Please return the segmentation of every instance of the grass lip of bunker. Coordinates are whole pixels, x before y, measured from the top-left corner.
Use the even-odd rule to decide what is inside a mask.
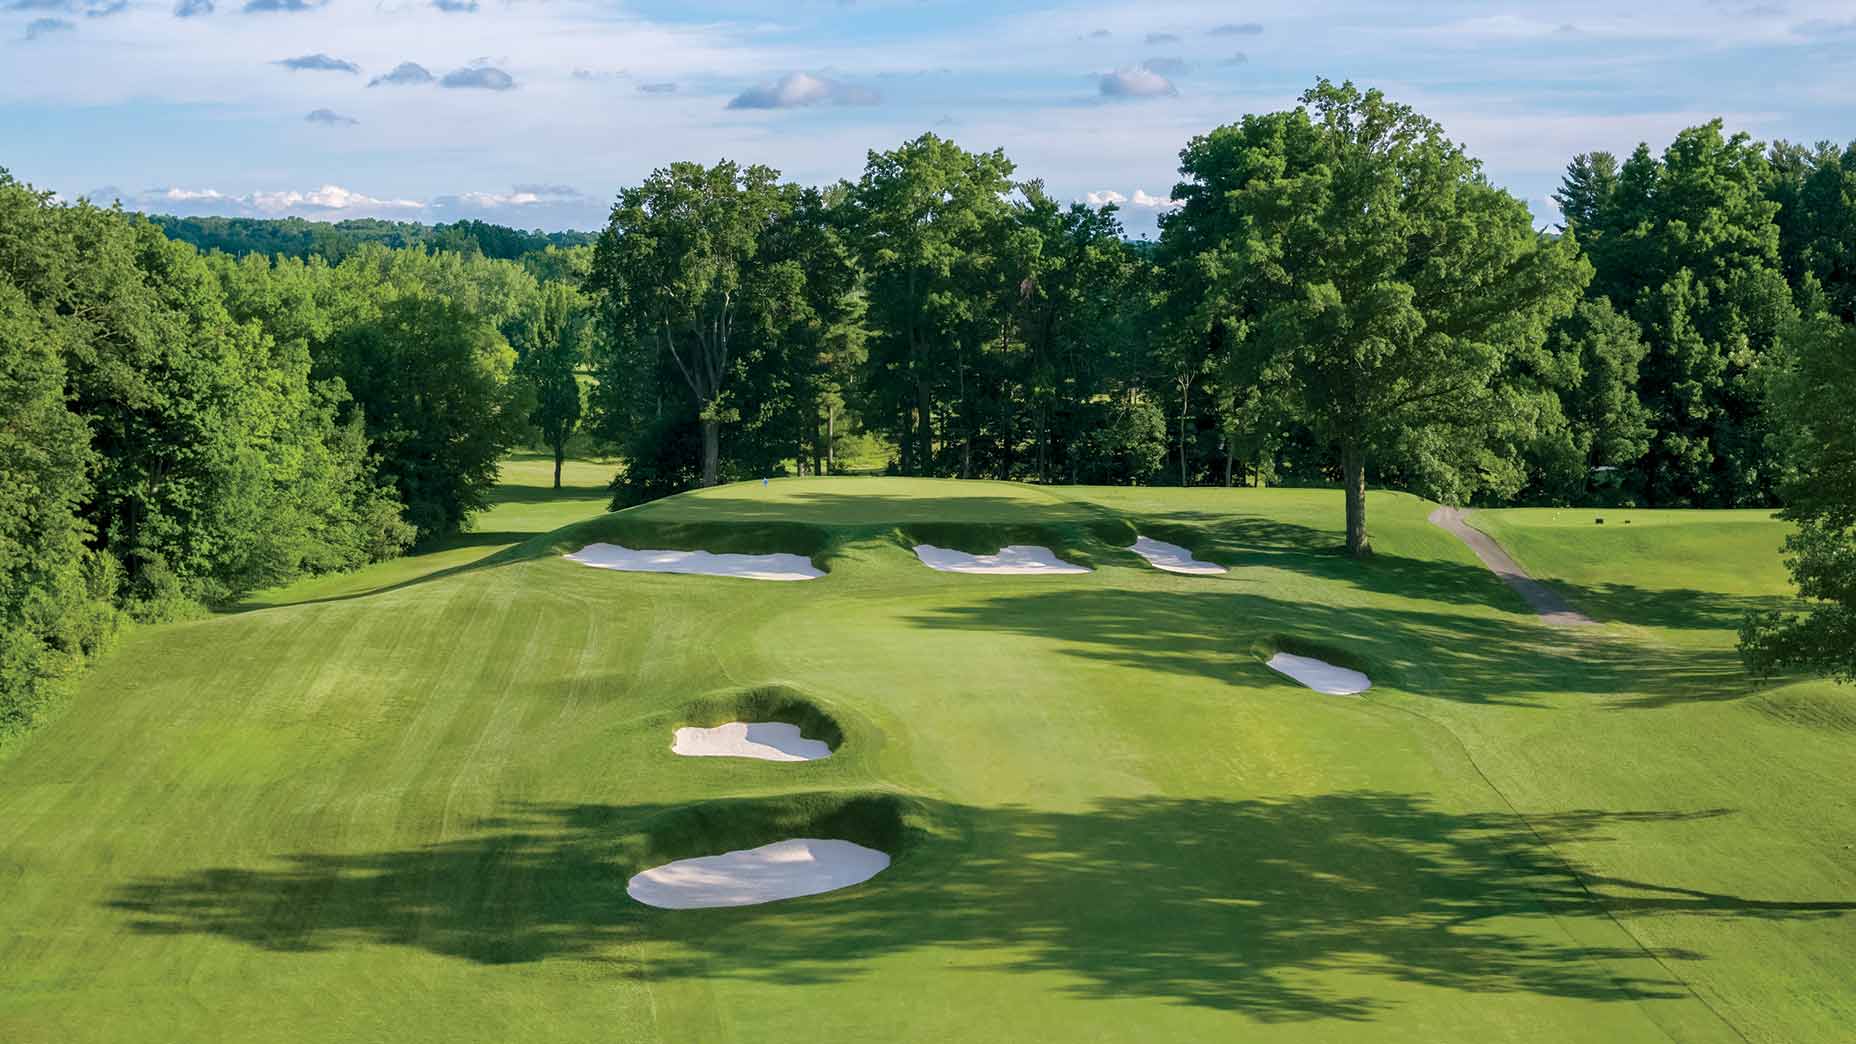
[[[921,801],[891,791],[816,791],[761,797],[712,800],[670,810],[655,818],[625,860],[635,870],[627,880],[627,894],[642,904],[670,910],[753,905],[840,890],[862,883],[892,867],[941,828]]]
[[[689,909],[748,906],[839,890],[867,881],[891,866],[891,857],[886,853],[841,839],[798,838],[780,841],[754,848],[671,862],[636,874],[627,882],[627,894],[642,904],[667,909]]]
[[[718,576],[767,581],[797,581],[817,579],[826,575],[803,556],[787,553],[753,555],[667,549],[635,549],[611,543],[595,542],[564,556],[567,560],[591,567],[630,572],[652,572]]]
[[[1126,549],[1142,557],[1153,566],[1164,571],[1185,575],[1222,575],[1228,573],[1228,569],[1222,565],[1198,559],[1185,547],[1144,536],[1138,536],[1134,544]]]

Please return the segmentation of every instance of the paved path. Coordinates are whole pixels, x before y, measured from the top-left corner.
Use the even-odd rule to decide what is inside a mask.
[[[1571,607],[1553,590],[1532,577],[1502,549],[1494,539],[1469,525],[1460,509],[1441,506],[1428,517],[1430,522],[1452,533],[1470,547],[1485,565],[1525,600],[1548,625],[1560,627],[1594,626],[1594,620]]]

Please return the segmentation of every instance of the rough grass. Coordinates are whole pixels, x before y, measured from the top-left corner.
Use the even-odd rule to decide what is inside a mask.
[[[1586,634],[1546,629],[1410,496],[1371,496],[1375,559],[1342,556],[1338,491],[1060,489],[897,479],[780,480],[719,488],[604,517],[606,468],[570,468],[571,490],[546,490],[546,462],[516,461],[503,497],[472,538],[358,575],[262,594],[248,611],[136,632],[86,679],[67,711],[0,768],[0,1041],[561,1041],[1843,1041],[1856,1017],[1856,816],[1842,691],[1807,681],[1769,687],[1743,676],[1731,647],[1739,602],[1788,597],[1771,573],[1777,523],[1700,514],[1612,529],[1510,548],[1608,625]],[[740,910],[657,911],[626,899],[627,876],[667,859],[833,833],[893,852],[893,868],[855,889]],[[811,554],[830,575],[799,585],[585,569],[558,557],[595,532],[662,546]],[[804,764],[675,757],[671,730],[746,713],[842,731],[834,757]],[[923,569],[906,544],[928,532],[968,551],[1042,542],[1098,570],[1074,577],[963,576]],[[1365,668],[1376,686],[1361,700],[1316,700],[1257,659],[1279,646]],[[1137,529],[1232,567],[1224,577],[1175,577],[1122,551]]]

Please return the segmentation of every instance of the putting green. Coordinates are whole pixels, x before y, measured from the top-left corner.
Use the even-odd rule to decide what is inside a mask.
[[[1757,688],[1732,659],[1732,608],[1783,595],[1782,576],[1668,560],[1699,548],[1741,557],[1781,539],[1778,523],[1752,518],[1744,543],[1706,531],[1711,515],[1671,517],[1658,541],[1635,525],[1559,536],[1518,512],[1481,515],[1521,562],[1605,625],[1576,634],[1547,629],[1412,497],[1373,494],[1375,561],[1340,558],[1338,492],[1082,489],[872,478],[734,485],[601,517],[603,469],[559,495],[540,489],[539,462],[520,462],[482,537],[350,576],[264,594],[247,611],[137,632],[89,676],[70,707],[0,766],[0,1040],[776,1041],[780,1040],[1837,1041],[1856,1020],[1856,819],[1849,772],[1856,698],[1816,682]],[[846,890],[737,910],[655,910],[627,898],[627,878],[651,866],[798,837],[838,838],[890,853],[890,869]],[[829,574],[805,585],[589,570],[557,557],[589,542],[807,556]],[[675,756],[667,736],[775,708],[832,727],[834,756],[801,764]],[[967,576],[921,568],[916,542],[980,553],[1031,543],[1095,571],[1066,577]],[[1374,687],[1360,699],[1323,698],[1264,667],[1279,649],[1366,671]],[[1124,551],[1138,531],[1231,567],[1223,576],[1171,576]]]

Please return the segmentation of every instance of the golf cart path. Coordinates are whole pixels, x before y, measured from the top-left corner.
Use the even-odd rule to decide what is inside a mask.
[[[1595,626],[1595,621],[1572,607],[1553,590],[1529,575],[1493,538],[1469,525],[1460,509],[1449,507],[1440,507],[1429,515],[1429,521],[1456,536],[1472,549],[1481,561],[1534,609],[1544,623],[1558,627]]]

